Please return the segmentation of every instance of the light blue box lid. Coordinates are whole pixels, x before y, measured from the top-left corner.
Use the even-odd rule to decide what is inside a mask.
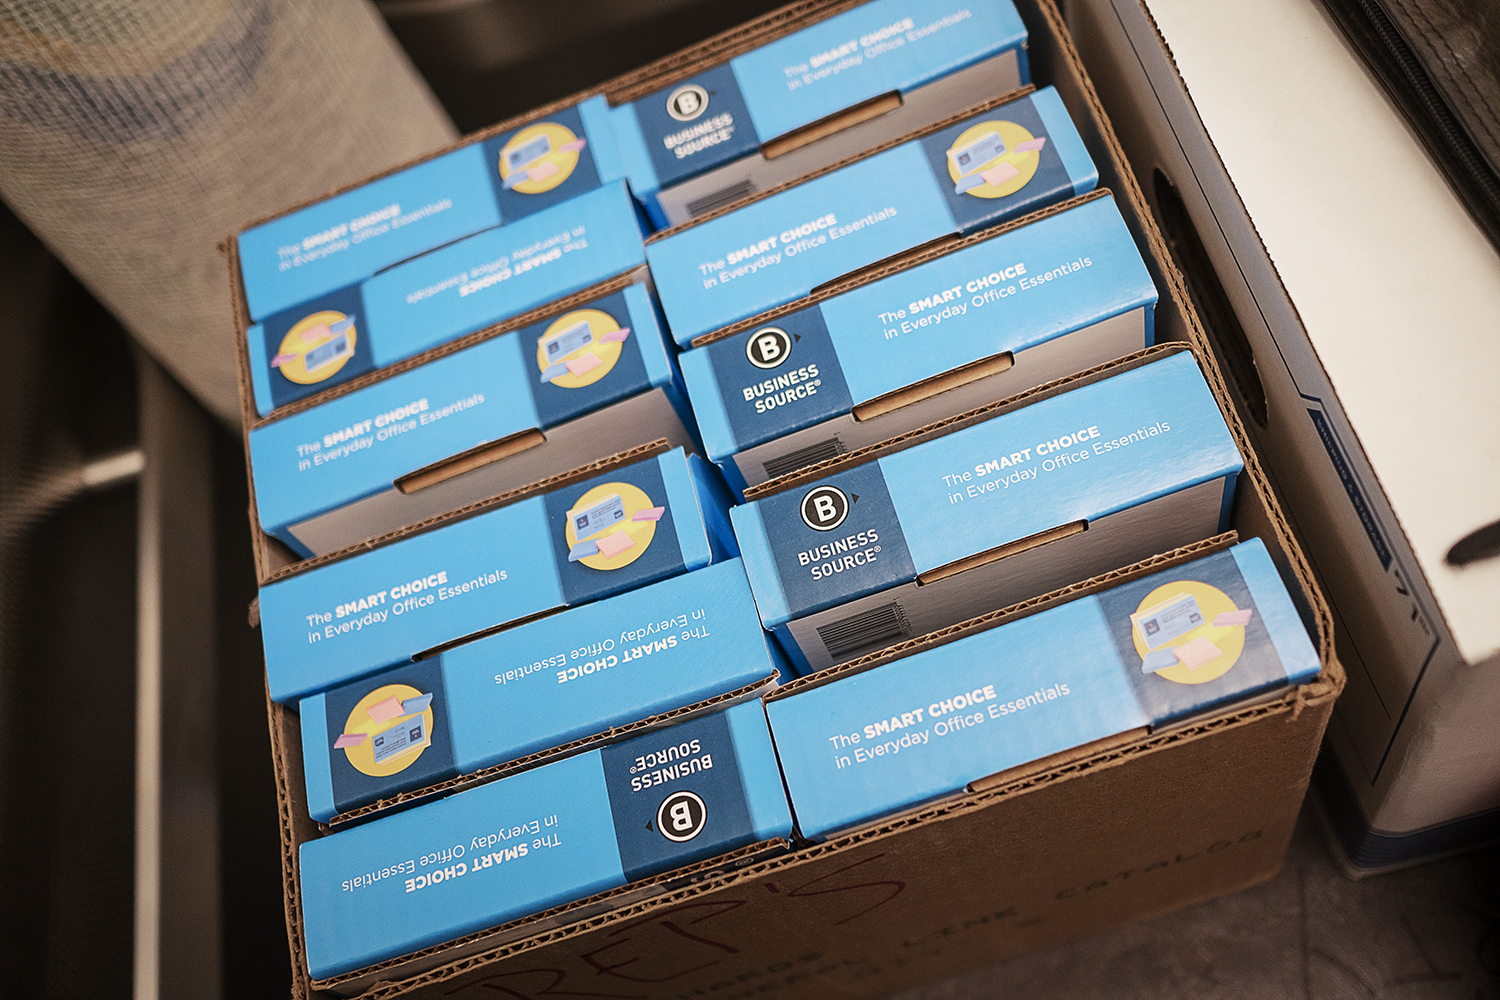
[[[793,825],[762,704],[755,701],[526,771],[299,845],[299,875],[309,971],[314,980],[326,979],[748,845],[790,837]]]
[[[821,284],[946,235],[972,232],[1093,189],[1098,174],[1056,91],[1049,87],[975,114],[959,122],[769,194],[728,213],[665,231],[647,242],[646,253],[672,335],[679,345],[688,346],[695,338],[802,297]]]
[[[250,429],[248,437],[258,514],[262,528],[301,552],[301,544],[288,529],[299,522],[394,488],[397,479],[473,448],[531,428],[548,428],[656,387],[671,384],[673,376],[653,298],[644,285],[632,284],[549,318],[393,376],[311,408]],[[591,358],[599,364],[574,377],[565,362]]]
[[[720,499],[705,492],[681,448],[667,453],[323,565],[262,586],[259,596],[261,629],[271,698],[287,702],[409,660],[418,654],[524,617],[596,599],[706,565],[715,558],[707,526]],[[613,536],[624,533],[628,545]]]
[[[655,191],[756,152],[763,143],[887,93],[908,91],[1010,49],[1016,51],[1021,83],[1030,81],[1025,55],[1026,29],[1010,0],[981,0],[954,6],[937,0],[874,0],[775,40],[723,63],[708,67],[612,112],[633,192],[649,201]]]
[[[1148,309],[1145,347],[1151,344],[1150,310],[1157,300],[1156,288],[1111,195],[1096,191],[1098,197],[1004,233],[684,352],[679,360],[709,458],[722,462],[740,451],[842,415],[865,402],[1004,351],[1017,353],[1136,308]]]
[[[1241,456],[1191,352],[1183,351],[863,464],[840,470],[814,482],[734,508],[731,512],[762,621],[768,628],[915,579],[919,574],[1056,526],[1103,517],[1194,485],[1235,475],[1243,468]]]
[[[768,711],[801,834],[816,839],[954,793],[989,775],[1135,728],[1158,725],[1277,688],[1313,680],[1321,669],[1316,650],[1261,540],[1253,539],[1221,552],[831,682],[770,701]],[[1153,650],[1138,624],[1175,611],[1198,616],[1177,626],[1153,648],[1166,651],[1204,643],[1211,659],[1191,668],[1174,652],[1165,669],[1142,671]]]

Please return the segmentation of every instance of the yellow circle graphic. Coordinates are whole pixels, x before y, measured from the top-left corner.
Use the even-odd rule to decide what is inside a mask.
[[[1007,196],[1020,190],[1033,178],[1040,163],[1040,150],[1015,151],[1018,145],[1032,141],[1034,137],[1025,127],[1009,121],[997,120],[976,124],[962,133],[947,150],[949,175],[956,185],[964,178],[981,178],[985,181],[963,192],[976,197],[991,199]],[[986,159],[963,161],[965,152],[971,159],[981,156],[991,148],[1000,148],[994,140],[997,135],[1006,153]],[[998,185],[983,176],[1000,171]]]
[[[353,708],[344,726],[344,734],[365,734],[366,738],[356,746],[342,748],[351,765],[366,775],[382,777],[399,773],[414,763],[431,744],[434,718],[430,702],[422,712],[391,717],[378,722],[369,714],[369,710],[393,698],[401,702],[424,694],[410,685],[390,684],[378,688],[365,695]],[[378,763],[375,759],[375,737],[410,724],[417,719],[421,720],[422,740]]]
[[[629,483],[613,482],[594,487],[577,499],[567,514],[565,537],[570,550],[581,542],[593,541],[602,543],[594,554],[583,556],[575,560],[595,570],[615,570],[631,564],[645,552],[653,540],[657,523],[656,519],[635,520],[637,513],[644,511],[653,512],[656,506],[644,491]],[[631,543],[628,547],[621,547],[621,540],[606,541],[622,531]],[[587,526],[581,537],[575,527],[583,519]]]
[[[579,140],[568,127],[545,121],[520,130],[499,150],[498,167],[505,188],[524,194],[538,194],[555,189],[569,177],[577,165],[585,140]]]
[[[335,375],[354,356],[357,334],[353,319],[340,311],[324,310],[309,315],[294,325],[284,337],[272,365],[291,381],[301,384],[314,384]]]
[[[619,333],[621,328],[614,318],[600,310],[587,309],[566,313],[549,325],[538,341],[536,359],[543,381],[562,388],[579,388],[594,384],[610,372],[620,357],[624,338],[618,336],[607,341],[604,337]]]
[[[1219,657],[1194,670],[1180,662],[1175,665],[1156,672],[1156,676],[1182,684],[1201,684],[1220,678],[1233,667],[1244,650],[1245,627],[1237,625],[1215,627],[1212,623],[1218,614],[1239,610],[1233,600],[1215,587],[1198,581],[1176,581],[1159,586],[1144,597],[1137,609],[1136,614],[1185,596],[1195,599],[1203,617],[1202,624],[1154,648],[1158,650],[1175,648],[1202,637],[1213,643],[1222,653]],[[1131,636],[1138,653],[1143,659],[1152,647],[1148,647],[1138,628],[1131,624]]]

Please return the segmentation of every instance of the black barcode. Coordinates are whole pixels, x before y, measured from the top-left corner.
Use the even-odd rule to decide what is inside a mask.
[[[818,627],[817,632],[831,658],[836,660],[856,652],[888,644],[894,640],[911,636],[911,628],[899,604],[894,602]]]
[[[847,449],[837,437],[819,441],[798,450],[768,460],[762,465],[767,476],[772,479],[789,472],[844,454]]]
[[[694,218],[756,192],[756,186],[752,180],[747,179],[687,203],[686,208],[690,217]]]

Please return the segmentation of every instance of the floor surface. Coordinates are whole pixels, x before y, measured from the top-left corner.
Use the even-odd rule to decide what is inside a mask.
[[[899,994],[891,1000],[954,1000],[983,997],[1013,997],[1034,1000],[1148,1000],[1489,1000],[1500,997],[1500,849],[1492,849],[1356,882],[1348,880],[1336,868],[1309,809],[1304,809],[1282,872],[1269,883],[1175,913]]]

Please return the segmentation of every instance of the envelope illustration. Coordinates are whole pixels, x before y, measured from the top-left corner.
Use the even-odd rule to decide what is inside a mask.
[[[624,530],[617,530],[597,541],[597,545],[600,552],[609,559],[635,546],[633,539]]]
[[[1021,175],[1021,171],[1009,163],[1003,163],[981,174],[986,184],[997,187]]]
[[[591,351],[580,355],[565,362],[570,373],[575,376],[581,376],[601,366],[603,362]]]
[[[406,714],[403,709],[401,701],[394,696],[388,698],[369,707],[367,713],[371,720],[377,723],[383,723]]]
[[[1221,657],[1223,653],[1221,649],[1205,637],[1201,636],[1174,648],[1177,658],[1190,670],[1195,670]]]
[[[1154,673],[1177,665],[1179,661],[1174,649],[1162,649],[1148,652],[1143,659],[1142,668],[1142,673]]]

